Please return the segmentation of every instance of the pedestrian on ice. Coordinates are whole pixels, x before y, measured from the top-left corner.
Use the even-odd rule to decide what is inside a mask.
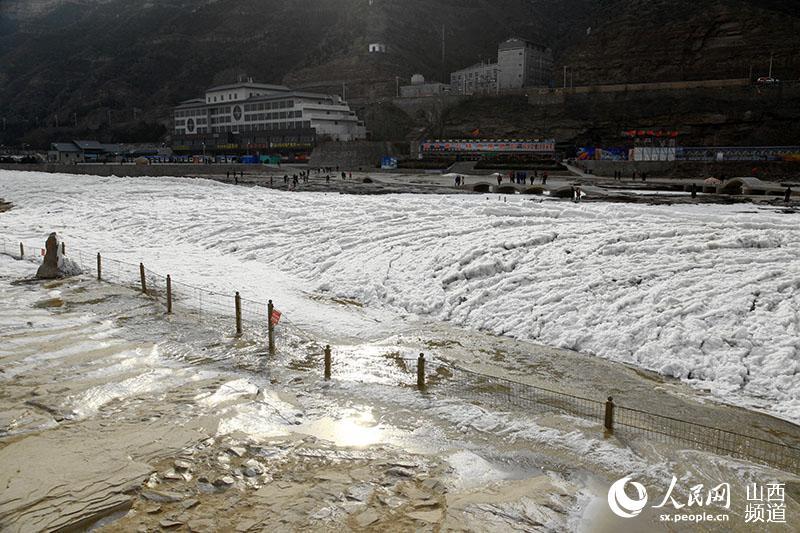
[[[542,184],[545,185],[546,185],[548,177],[548,172],[546,171],[544,171],[542,175]]]
[[[502,175],[498,174],[497,179],[498,186],[502,184],[502,179],[503,179]]]
[[[330,175],[328,175],[330,174],[326,175],[326,183],[329,184],[330,182]]]
[[[230,171],[226,171],[226,179],[228,179],[229,181],[230,175]]]
[[[785,193],[784,198],[785,203],[790,203],[791,199],[792,191],[790,186],[786,189]]]

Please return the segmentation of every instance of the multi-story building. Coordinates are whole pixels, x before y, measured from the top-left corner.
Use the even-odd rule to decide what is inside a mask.
[[[519,38],[511,38],[500,44],[498,51],[499,83],[501,90],[527,87],[548,86],[552,79],[553,58],[551,49],[547,47]]]
[[[525,87],[548,86],[552,79],[553,58],[551,49],[520,38],[510,38],[499,45],[497,63],[480,63],[452,73],[451,78],[451,91],[460,94],[492,94]]]
[[[499,66],[497,63],[478,63],[464,69],[451,73],[451,90],[456,93],[461,94],[494,94],[498,92]]]
[[[207,90],[204,97],[183,102],[174,108],[174,128],[175,144],[187,151],[196,150],[195,146],[212,149],[249,151],[251,145],[263,150],[278,145],[286,146],[296,142],[305,146],[321,136],[336,141],[352,141],[366,138],[366,127],[340,96],[297,91],[284,86],[256,83],[250,81],[214,87]]]

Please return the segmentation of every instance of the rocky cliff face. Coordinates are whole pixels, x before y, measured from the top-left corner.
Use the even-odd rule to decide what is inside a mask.
[[[732,0],[674,0],[666,1],[609,0],[598,3],[580,40],[573,46],[561,51],[559,64],[568,65],[568,82],[573,79],[576,85],[603,83],[636,82],[736,78],[768,75],[770,58],[774,56],[774,74],[783,79],[797,79],[800,75],[800,38],[797,33],[800,26],[800,3],[774,0],[763,2]]]
[[[749,86],[732,88],[703,88],[680,90],[643,91],[632,93],[594,93],[570,95],[559,102],[550,104],[533,102],[526,97],[470,99],[445,111],[439,135],[446,137],[462,137],[477,128],[487,138],[512,138],[522,136],[554,137],[559,141],[580,145],[624,146],[628,142],[622,138],[622,131],[633,129],[666,129],[680,132],[679,142],[685,146],[725,146],[792,145],[800,142],[800,84],[766,89]]]
[[[70,124],[98,128],[110,119],[115,124],[142,119],[168,119],[170,106],[181,100],[197,96],[210,84],[233,81],[243,73],[265,82],[280,82],[323,89],[374,100],[394,96],[396,83],[419,71],[431,79],[442,79],[452,70],[496,56],[497,43],[512,34],[552,45],[556,59],[556,85],[562,84],[561,65],[567,65],[573,83],[667,80],[749,76],[751,64],[755,75],[765,74],[770,54],[774,54],[776,75],[784,79],[800,77],[800,43],[795,33],[800,21],[800,8],[786,0],[601,0],[320,0],[156,0],[4,0],[0,5],[0,96],[9,126],[5,140],[14,140],[33,128]],[[368,54],[369,42],[386,42],[388,54]],[[442,30],[445,38],[445,57],[442,63]]]

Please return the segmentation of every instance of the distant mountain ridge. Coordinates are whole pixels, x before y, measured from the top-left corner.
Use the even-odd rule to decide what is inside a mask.
[[[274,0],[3,0],[0,9],[0,101],[14,136],[38,127],[71,124],[98,128],[110,118],[114,124],[146,119],[167,119],[170,105],[198,95],[210,84],[233,81],[242,73],[264,82],[340,87],[350,95],[378,99],[393,96],[397,78],[405,80],[417,71],[432,79],[446,79],[448,72],[495,56],[498,42],[514,34],[553,46],[556,60],[555,85],[563,84],[562,66],[566,64],[569,83],[581,84],[735,77],[766,74],[771,54],[778,77],[800,78],[800,44],[795,30],[800,26],[800,7],[790,1],[697,0],[372,0]],[[368,54],[367,45],[376,40],[387,43],[388,54]],[[445,61],[442,65],[442,34],[444,30]]]

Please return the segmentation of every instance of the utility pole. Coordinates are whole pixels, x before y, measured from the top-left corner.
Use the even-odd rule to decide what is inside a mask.
[[[773,76],[773,70],[774,54],[771,54],[769,68],[769,78],[772,78]]]
[[[400,96],[400,89],[399,80],[399,76],[396,76],[396,97],[399,98]]]
[[[3,117],[3,131],[6,131],[6,123],[7,125],[6,119],[7,118]]]
[[[441,64],[443,79],[443,83],[447,83],[446,62],[446,25],[442,24],[442,55],[441,60],[442,66]]]
[[[55,114],[55,125],[57,129],[59,126],[59,121],[58,114]]]
[[[563,68],[563,88],[566,88],[567,86],[567,68],[566,64]]]
[[[346,102],[346,82],[343,82],[342,85],[342,100]]]
[[[75,111],[73,114],[73,119],[74,127],[77,128],[77,114]]]
[[[111,125],[111,111],[109,108],[107,111],[107,121],[110,129]]]

